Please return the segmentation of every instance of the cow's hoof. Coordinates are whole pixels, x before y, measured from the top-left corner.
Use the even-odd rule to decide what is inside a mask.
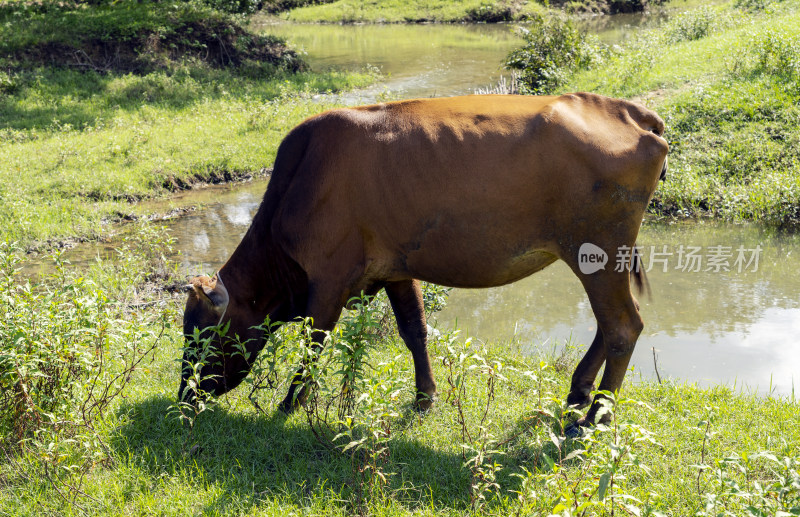
[[[586,420],[585,417],[583,417],[570,424],[564,429],[564,433],[567,438],[576,439],[583,437],[587,427],[590,425]]]
[[[415,410],[421,413],[429,412],[433,407],[436,397],[435,392],[432,396],[423,393],[419,393],[417,398],[413,405]]]
[[[579,409],[585,408],[591,404],[592,399],[589,393],[590,392],[571,391],[567,398],[567,404],[570,408]]]

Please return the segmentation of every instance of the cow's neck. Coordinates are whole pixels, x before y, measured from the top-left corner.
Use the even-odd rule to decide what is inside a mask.
[[[275,251],[268,236],[259,231],[259,225],[255,221],[227,262],[220,270],[231,301],[236,306],[239,317],[249,321],[242,321],[250,326],[262,324],[265,317],[273,313],[282,305],[284,296],[280,285],[275,280],[280,277],[280,272],[275,271],[276,267],[274,257]]]

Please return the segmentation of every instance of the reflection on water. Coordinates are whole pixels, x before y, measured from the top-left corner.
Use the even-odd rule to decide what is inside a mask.
[[[800,267],[800,240],[795,235],[771,235],[754,226],[682,225],[644,225],[639,237],[648,267],[652,258],[666,260],[667,272],[663,272],[663,263],[656,261],[648,274],[653,298],[641,297],[641,311],[646,325],[633,358],[634,367],[646,377],[655,377],[652,348],[656,348],[660,374],[707,384],[723,383],[743,385],[765,391],[771,386],[779,393],[792,393],[794,379],[800,380],[800,347],[795,344],[800,326],[800,277],[795,273]],[[547,269],[515,284],[485,291],[456,290],[452,293],[447,308],[437,317],[438,327],[447,328],[457,323],[469,334],[485,340],[512,340],[540,345],[544,343],[589,345],[594,335],[596,323],[586,296],[579,281],[565,265],[559,262]],[[680,246],[701,248],[704,261],[698,273],[680,269],[678,253]],[[757,272],[753,264],[739,272],[734,264],[739,246],[746,250],[761,248]],[[716,245],[732,255],[726,260],[731,271],[709,271],[708,257]],[[652,251],[662,253],[665,248],[671,255],[653,256]]]
[[[646,377],[654,377],[652,348],[657,349],[659,374],[706,384],[723,383],[767,391],[770,386],[783,395],[792,393],[794,380],[800,381],[800,348],[797,344],[800,321],[800,236],[775,234],[758,227],[699,223],[691,224],[645,224],[639,238],[652,290],[652,299],[640,297],[645,327],[633,358],[634,369]],[[597,327],[579,279],[560,261],[548,268],[517,283],[493,289],[453,290],[445,310],[433,322],[439,329],[448,329],[457,323],[464,333],[486,341],[517,341],[535,352],[539,348],[548,351],[569,341],[577,345],[589,345]],[[183,203],[202,195],[195,202],[211,203],[206,209],[168,223],[176,239],[184,269],[192,273],[211,273],[227,259],[245,232],[263,194],[266,182],[255,182],[243,187],[214,189],[191,195]],[[688,262],[677,253],[682,248],[698,247],[702,262],[697,273],[681,269]],[[739,273],[736,261],[739,246],[748,260],[759,247],[758,265],[743,263]],[[730,271],[715,272],[711,256],[718,256]],[[616,266],[612,255],[606,267]]]
[[[365,99],[387,90],[393,94],[406,98],[456,95],[473,93],[475,88],[489,86],[496,83],[502,75],[510,75],[501,68],[506,55],[521,42],[510,25],[351,25],[261,24],[255,23],[256,27],[266,32],[286,38],[293,44],[307,52],[306,59],[315,70],[322,70],[332,68],[361,70],[368,65],[378,67],[387,78],[382,84],[364,92]]]

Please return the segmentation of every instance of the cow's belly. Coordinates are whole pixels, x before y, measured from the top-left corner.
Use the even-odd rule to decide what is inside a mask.
[[[429,282],[453,287],[474,288],[493,287],[507,284],[528,276],[542,269],[556,261],[557,257],[551,253],[539,250],[533,250],[510,256],[494,253],[486,253],[487,250],[473,250],[473,252],[455,253],[437,253],[435,257],[412,253],[407,256],[405,267],[410,276]]]

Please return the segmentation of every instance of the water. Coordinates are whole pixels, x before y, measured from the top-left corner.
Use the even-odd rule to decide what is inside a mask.
[[[710,385],[721,383],[762,392],[791,394],[800,377],[800,350],[796,336],[800,335],[800,248],[800,236],[772,232],[754,225],[732,225],[701,222],[673,224],[645,223],[639,238],[653,298],[640,297],[645,328],[633,357],[634,370],[647,378],[656,377],[652,348],[656,348],[659,375]],[[453,290],[444,311],[432,323],[444,331],[457,325],[466,334],[485,341],[515,341],[533,353],[567,344],[589,345],[597,327],[581,283],[563,263],[559,262],[517,283],[493,289]],[[188,272],[209,274],[222,265],[238,244],[261,200],[267,182],[261,181],[238,187],[218,187],[187,195],[177,203],[211,203],[204,209],[167,223],[182,253],[179,259]],[[692,246],[703,263],[690,263],[685,257]],[[616,259],[613,252],[606,267],[615,267]],[[737,266],[738,248],[745,261]],[[717,256],[719,267],[710,261]],[[679,257],[681,245],[686,253]]]
[[[381,84],[358,93],[363,102],[371,102],[376,96],[385,92],[391,96],[404,98],[446,96],[474,93],[476,88],[493,86],[503,76],[510,74],[501,67],[506,55],[522,41],[510,25],[342,25],[258,24],[254,25],[269,33],[289,39],[296,46],[307,53],[306,58],[314,70],[335,69],[363,70],[367,65],[379,68],[386,78]]]
[[[384,93],[391,97],[410,98],[473,94],[477,88],[493,88],[502,78],[509,79],[510,73],[502,67],[508,53],[521,45],[522,39],[517,35],[516,24],[440,24],[404,25],[400,24],[352,25],[276,23],[273,18],[255,18],[252,26],[257,30],[285,38],[301,52],[314,70],[332,69],[362,70],[368,66],[377,67],[385,76],[385,82],[355,94],[347,94],[343,100],[348,103],[371,102]],[[579,19],[578,26],[597,36],[600,41],[609,45],[622,43],[636,34],[639,29],[655,26],[676,11],[698,4],[697,0],[673,2],[667,7],[643,13],[622,14],[613,16],[587,16]]]
[[[652,348],[656,350],[660,376],[690,380],[704,385],[723,384],[765,392],[772,390],[782,394],[792,394],[795,383],[800,382],[800,347],[796,345],[800,322],[800,245],[798,235],[774,235],[752,225],[698,224],[646,224],[640,233],[639,242],[643,249],[645,267],[655,258],[648,276],[653,298],[639,296],[645,326],[632,360],[635,370],[647,378],[656,378]],[[452,293],[447,308],[436,318],[440,327],[448,328],[456,324],[469,334],[488,340],[507,340],[549,348],[569,343],[589,346],[596,331],[596,322],[580,282],[564,263],[558,262],[549,268],[515,284],[485,291],[456,290]],[[681,248],[698,247],[703,263],[697,272],[680,263],[678,253]],[[744,251],[745,261],[758,257],[758,263],[736,265],[739,247]],[[708,262],[713,255],[728,263],[728,272]]]

